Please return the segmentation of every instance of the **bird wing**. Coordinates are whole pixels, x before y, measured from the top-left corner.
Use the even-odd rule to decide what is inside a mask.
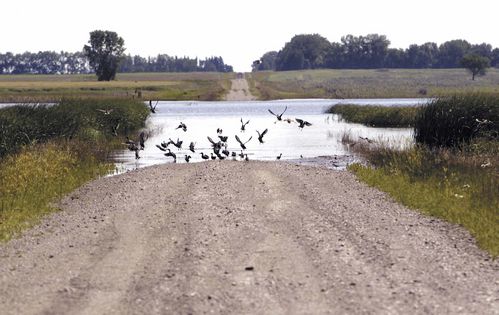
[[[306,121],[304,121],[304,124],[307,126],[311,126],[312,124],[310,122]]]
[[[95,109],[98,111],[103,112],[101,113],[106,113],[106,110],[100,109]]]
[[[235,135],[235,137],[238,143],[239,142],[241,144],[243,144],[241,140],[239,139],[238,135]]]
[[[294,119],[300,124],[303,124],[305,122],[301,119],[297,118]]]
[[[262,132],[261,137],[263,137],[268,131],[268,129],[266,129]]]
[[[166,153],[166,149],[159,145],[156,145],[161,151],[165,151]]]
[[[248,120],[244,125],[247,126],[245,125],[249,124],[250,120]]]
[[[267,110],[273,115],[277,117],[277,115],[269,109]]]
[[[286,111],[288,107],[286,106],[284,111],[282,112],[280,116],[282,116]]]
[[[211,144],[215,145],[216,143],[210,138],[212,137],[207,136],[207,138],[210,142]]]
[[[252,140],[252,135],[251,137],[243,144],[249,143],[247,142],[250,142],[251,138]],[[236,136],[237,138],[237,135]]]

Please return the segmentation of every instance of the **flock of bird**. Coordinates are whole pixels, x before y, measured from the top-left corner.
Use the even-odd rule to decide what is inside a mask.
[[[219,139],[215,140],[208,136],[207,139],[211,145],[212,152],[209,155],[203,152],[198,152],[203,160],[215,159],[223,160],[230,157],[234,159],[240,158],[246,161],[250,160],[245,152],[248,143],[252,140],[253,136],[243,140],[236,134],[234,137],[241,147],[240,153],[228,150],[228,145],[229,137],[223,135],[223,128],[217,128],[217,135]],[[164,141],[155,145],[159,150],[163,151],[165,157],[173,158],[173,162],[177,162],[177,154],[168,147],[171,145],[176,147],[178,152],[182,149],[183,141],[177,138],[176,142],[170,138],[168,141]],[[136,142],[126,137],[125,144],[130,151],[134,151],[136,160],[140,158],[139,152],[145,148],[146,134],[142,131],[139,136],[139,140]],[[279,114],[275,114],[272,110],[268,109],[269,113],[276,117],[278,122],[297,123],[300,129],[313,125],[309,122],[298,118],[293,119],[287,118],[282,118],[287,109],[287,105],[283,112]],[[257,138],[260,144],[264,144],[264,137],[269,132],[267,128],[261,132],[256,130],[258,136]],[[250,120],[244,121],[241,117],[240,124],[241,122],[240,132],[244,133]],[[181,121],[175,130],[181,130],[187,132],[187,125]],[[189,146],[189,150],[192,154],[196,153],[195,142],[190,142]],[[151,113],[156,113],[157,102],[153,107],[152,101],[148,101]],[[184,160],[188,163],[192,157],[190,154],[184,154]],[[282,153],[275,158],[280,161]]]

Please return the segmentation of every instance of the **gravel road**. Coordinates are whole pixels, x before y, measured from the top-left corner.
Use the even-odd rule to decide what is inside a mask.
[[[231,81],[231,89],[227,95],[225,96],[225,100],[230,101],[247,101],[256,100],[255,96],[251,94],[247,80],[244,78],[237,78],[232,80]]]
[[[20,238],[0,245],[0,314],[363,314],[499,314],[499,264],[477,248],[468,233],[460,227],[418,214],[393,202],[386,195],[359,182],[349,172],[287,163],[213,161],[204,163],[153,166],[117,176],[100,179],[88,184],[61,201],[61,210]]]

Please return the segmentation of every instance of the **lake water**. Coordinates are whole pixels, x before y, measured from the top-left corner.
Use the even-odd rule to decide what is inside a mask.
[[[200,151],[209,155],[213,151],[207,136],[218,142],[217,128],[221,128],[224,136],[228,136],[228,150],[240,153],[241,148],[234,138],[237,134],[243,142],[252,137],[245,150],[250,160],[275,160],[282,152],[282,160],[305,160],[321,156],[343,156],[351,154],[341,142],[342,135],[347,131],[355,139],[362,137],[389,142],[395,145],[404,145],[412,142],[412,129],[402,128],[372,128],[357,124],[346,123],[338,119],[338,115],[323,113],[333,104],[343,103],[365,105],[382,105],[387,106],[400,105],[409,106],[425,103],[427,99],[368,99],[322,100],[294,100],[226,102],[162,101],[156,106],[157,113],[151,115],[146,127],[153,132],[146,142],[144,151],[140,151],[140,159],[136,160],[134,152],[125,149],[114,154],[118,172],[163,163],[172,163],[173,159],[164,155],[156,146],[165,141],[179,139],[183,141],[182,149],[179,150],[172,145],[168,147],[177,154],[177,163],[185,163],[184,157],[187,153],[192,156],[191,162],[202,162]],[[281,113],[287,105],[288,108],[282,118],[300,118],[313,124],[300,130],[296,122],[290,123],[279,121],[267,111],[271,109],[274,113]],[[261,132],[265,129],[269,129],[264,138],[264,144],[259,143],[256,130]],[[250,121],[243,133],[241,129],[241,119]],[[181,121],[187,125],[187,132],[176,128]],[[195,143],[196,153],[189,152],[190,141]]]

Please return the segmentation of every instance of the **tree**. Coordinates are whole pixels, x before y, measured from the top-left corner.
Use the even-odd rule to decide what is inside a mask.
[[[84,45],[84,51],[90,63],[90,65],[95,71],[99,81],[107,81],[114,80],[116,75],[117,70],[121,61],[124,57],[124,41],[116,32],[96,30],[90,33],[89,45]]]
[[[286,43],[283,49],[278,54],[275,61],[277,70],[294,70],[324,68],[325,64],[325,57],[330,46],[329,40],[317,34],[305,34],[303,35],[297,35],[292,38],[290,42]]]
[[[465,55],[468,54],[471,48],[471,44],[464,40],[453,40],[442,43],[439,47],[439,53],[438,68],[456,68],[460,67],[460,62]]]
[[[464,56],[461,60],[461,65],[467,69],[472,73],[472,80],[474,80],[476,75],[485,75],[486,71],[486,70],[490,65],[490,59],[476,54],[469,54]]]

